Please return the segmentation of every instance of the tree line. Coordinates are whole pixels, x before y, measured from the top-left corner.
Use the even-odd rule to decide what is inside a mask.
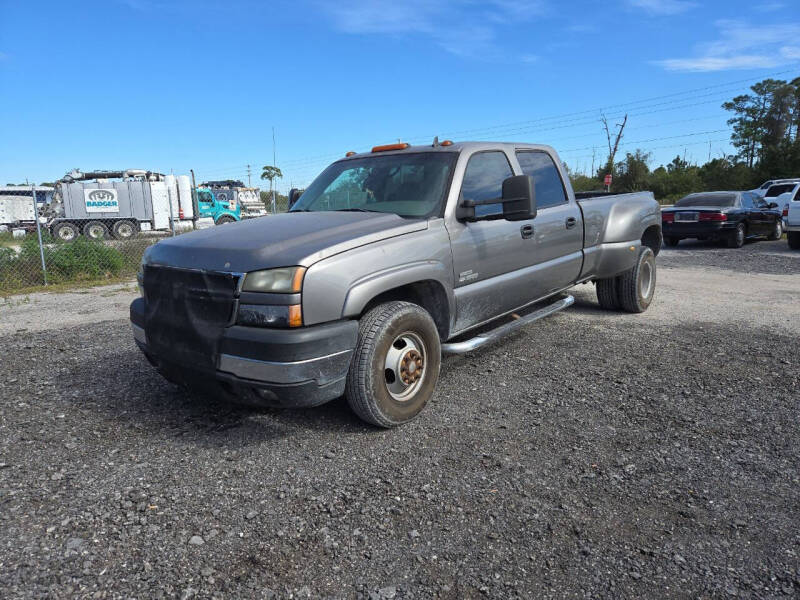
[[[721,108],[732,113],[728,123],[732,128],[731,142],[737,152],[731,155],[717,157],[701,165],[689,162],[677,155],[671,162],[651,170],[652,154],[639,148],[618,161],[610,160],[592,176],[571,173],[570,178],[575,191],[602,190],[605,175],[612,173],[612,191],[620,193],[649,190],[663,203],[671,203],[691,192],[725,190],[744,190],[756,188],[767,179],[800,177],[800,77],[790,81],[767,79],[752,85],[750,93],[740,95],[723,104]]]

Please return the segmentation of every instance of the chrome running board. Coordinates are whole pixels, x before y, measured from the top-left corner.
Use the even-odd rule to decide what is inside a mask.
[[[562,299],[508,323],[501,325],[496,328],[467,340],[460,342],[441,344],[442,354],[461,354],[472,351],[497,340],[530,323],[546,317],[571,306],[575,301],[574,297],[570,295]]]

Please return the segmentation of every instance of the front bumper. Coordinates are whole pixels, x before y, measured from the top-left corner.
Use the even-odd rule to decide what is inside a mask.
[[[788,232],[795,232],[800,231],[800,224],[796,223],[789,224],[787,217],[782,219],[783,231]]]
[[[213,361],[214,369],[202,369],[192,364],[180,364],[173,361],[170,356],[159,356],[148,346],[144,299],[139,298],[130,305],[130,317],[134,338],[138,346],[164,377],[175,383],[207,389],[210,384],[218,391],[249,403],[290,407],[308,407],[322,404],[343,394],[347,375],[358,335],[358,321],[344,320],[331,323],[294,329],[275,329],[235,326],[226,327],[216,345],[217,351]]]

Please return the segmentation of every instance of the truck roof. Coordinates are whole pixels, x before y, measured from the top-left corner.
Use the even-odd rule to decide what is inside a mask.
[[[463,141],[465,142],[454,142],[449,145],[436,145],[430,144],[410,146],[402,149],[365,152],[352,154],[339,160],[347,160],[363,158],[370,156],[390,154],[416,153],[421,152],[455,152],[459,153],[463,151],[495,150],[500,149],[512,152],[518,149],[543,150],[555,154],[555,150],[551,146],[540,144],[535,144],[518,142]]]

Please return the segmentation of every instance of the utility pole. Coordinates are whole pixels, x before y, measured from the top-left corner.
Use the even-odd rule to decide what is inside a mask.
[[[245,166],[247,167],[247,169],[248,187],[252,187],[251,184],[251,165],[249,164]]]
[[[607,137],[607,141],[609,150],[609,155],[607,169],[608,171],[607,176],[612,176],[614,169],[614,160],[623,134],[624,128],[627,122],[628,114],[624,116],[623,122],[615,125],[618,130],[615,140],[612,146],[610,129],[605,115],[601,115],[601,120],[604,126]],[[607,191],[610,191],[610,178],[607,183]]]
[[[275,214],[276,212],[276,199],[273,179],[270,180],[272,195],[272,213]],[[275,129],[273,125],[272,129],[273,145],[273,167],[276,167],[276,156],[275,133]]]

